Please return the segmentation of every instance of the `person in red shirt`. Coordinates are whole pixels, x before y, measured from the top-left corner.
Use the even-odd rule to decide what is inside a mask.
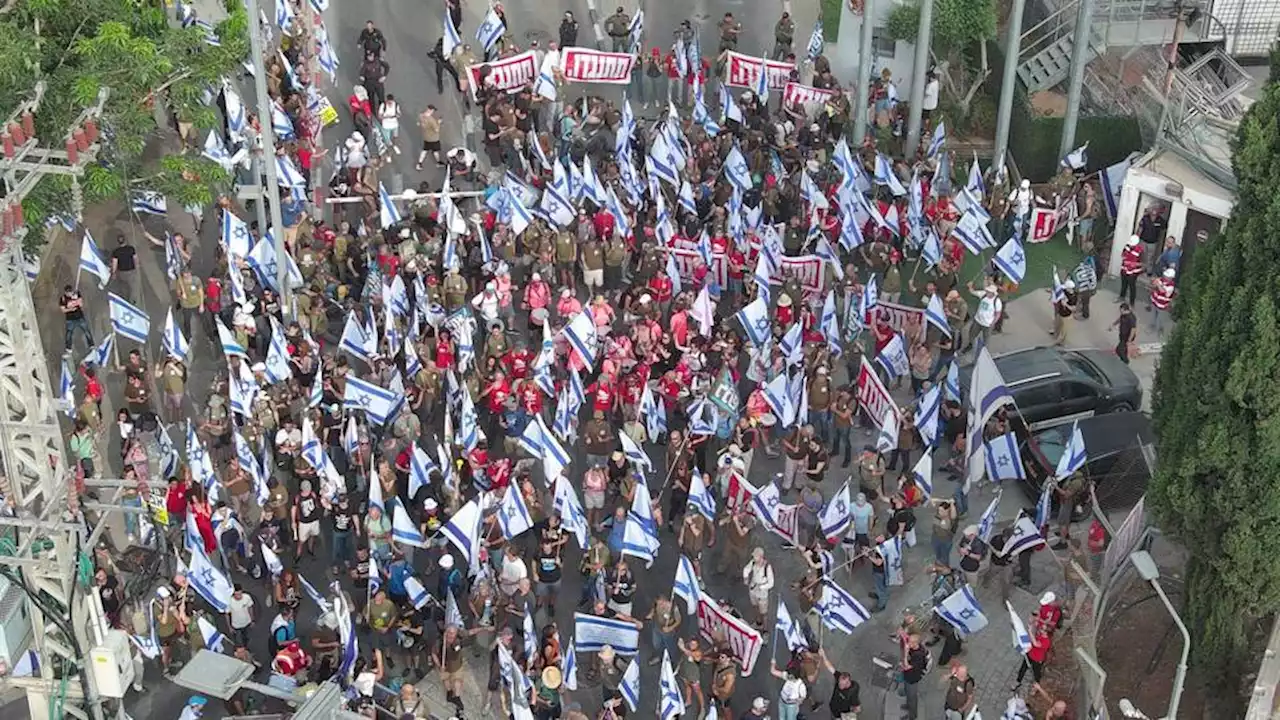
[[[1043,628],[1047,634],[1052,635],[1061,627],[1063,616],[1061,604],[1057,599],[1055,593],[1050,591],[1043,594],[1039,602],[1035,623]]]
[[[188,506],[188,497],[190,489],[190,483],[186,478],[170,477],[168,483],[165,501],[170,527],[182,528],[185,524],[185,518]]]
[[[436,354],[435,361],[437,366],[442,370],[446,370],[453,367],[455,355],[455,347],[450,332],[446,329],[441,329],[436,343],[435,354]]]
[[[648,282],[648,286],[653,296],[653,300],[662,308],[664,313],[667,304],[672,299],[673,291],[673,284],[671,278],[664,272],[659,272],[652,276]]]
[[[586,388],[594,411],[600,411],[609,414],[613,409],[617,392],[616,385],[612,376],[602,374],[597,381]]]
[[[592,221],[598,238],[603,241],[607,241],[613,238],[616,220],[610,212],[604,209],[600,209],[593,217]]]
[[[500,370],[495,372],[492,382],[481,392],[481,398],[487,398],[487,406],[489,411],[496,416],[502,413],[506,400],[511,394],[511,386],[504,373]]]
[[[104,392],[100,381],[98,380],[96,368],[89,366],[81,366],[81,373],[85,380],[85,392],[86,396],[93,400],[97,406],[99,413],[101,413],[101,403]]]
[[[502,359],[502,363],[509,375],[516,381],[523,380],[529,377],[531,369],[535,356],[523,339],[516,340],[516,347],[505,354]]]
[[[521,382],[519,393],[520,401],[525,411],[531,415],[539,415],[543,409],[544,403],[544,399],[543,394],[535,382],[531,378]]]
[[[206,282],[204,293],[206,331],[209,337],[214,338],[218,337],[215,321],[223,309],[222,297],[223,291],[223,282],[216,277],[210,276]]]
[[[1014,685],[1010,691],[1015,692],[1021,687],[1027,670],[1031,670],[1034,683],[1038,686],[1043,675],[1043,669],[1052,646],[1052,636],[1042,629],[1031,630],[1031,647],[1024,656],[1024,661],[1020,668]]]
[[[795,313],[793,307],[793,302],[790,296],[786,294],[782,294],[778,299],[775,315],[776,323],[785,330],[795,321]]]

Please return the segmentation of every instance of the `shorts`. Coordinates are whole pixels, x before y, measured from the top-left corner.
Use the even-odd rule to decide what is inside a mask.
[[[622,603],[616,602],[610,599],[607,604],[608,608],[618,614],[623,615],[631,616],[633,607],[633,602]]]
[[[318,538],[320,535],[320,524],[318,520],[311,522],[300,522],[298,528],[298,536],[296,540],[299,544],[313,538]]]
[[[451,672],[442,669],[440,673],[441,683],[447,687],[454,684],[459,684],[463,682],[462,673],[461,669]]]
[[[424,141],[422,144],[422,150],[425,152],[439,152],[442,147],[440,141]]]
[[[767,615],[769,610],[769,592],[762,592],[752,591],[748,594],[752,605],[759,613]]]
[[[547,583],[537,582],[535,588],[535,595],[538,597],[545,597],[553,595],[558,595],[562,581],[556,581],[551,583]]]
[[[606,493],[603,491],[585,491],[585,509],[589,510],[594,509],[598,510],[603,509],[605,503]]]
[[[583,268],[583,279],[584,283],[588,288],[595,287],[602,287],[604,273],[603,269],[593,270]]]

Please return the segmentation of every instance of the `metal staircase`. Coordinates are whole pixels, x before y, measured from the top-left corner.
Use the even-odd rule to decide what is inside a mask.
[[[1174,41],[1179,16],[1185,17],[1196,9],[1205,19],[1211,3],[1207,0],[1095,0],[1086,59],[1090,61],[1114,47],[1132,48],[1153,45],[1166,45]],[[1047,3],[1049,15],[1023,33],[1017,71],[1018,76],[1025,89],[1030,93],[1053,88],[1067,79],[1070,71],[1071,56],[1075,46],[1075,24],[1080,8],[1080,0],[1061,0]],[[1221,39],[1222,29],[1220,24],[1203,21],[1186,25],[1180,42],[1195,43]]]

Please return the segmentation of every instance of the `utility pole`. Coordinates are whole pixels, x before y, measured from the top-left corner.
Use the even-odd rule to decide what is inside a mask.
[[[7,189],[0,213],[0,312],[0,451],[3,455],[3,492],[16,502],[14,518],[0,518],[0,528],[11,529],[16,549],[11,555],[0,556],[0,564],[21,569],[34,633],[33,643],[43,659],[39,677],[10,679],[11,684],[26,689],[32,718],[49,715],[49,702],[61,685],[53,673],[56,658],[63,667],[79,668],[79,687],[67,687],[62,709],[69,717],[102,719],[101,704],[87,675],[89,642],[83,599],[74,597],[75,579],[82,536],[80,526],[62,522],[61,512],[77,502],[63,450],[64,444],[45,358],[31,348],[41,348],[37,318],[23,267],[22,241],[28,234],[21,203],[45,175],[70,176],[72,211],[78,221],[83,215],[83,197],[78,179],[99,151],[99,120],[110,90],[101,88],[93,106],[81,112],[59,139],[45,147],[35,135],[34,115],[39,109],[44,91],[44,83],[37,83],[30,99],[21,102],[0,127],[0,171]],[[46,628],[51,623],[66,635],[61,638],[49,637]],[[43,600],[34,600],[32,592],[42,593]]]
[[[909,162],[914,160],[919,149],[921,133],[924,89],[929,63],[929,51],[931,43],[932,19],[935,0],[920,0],[919,20],[915,48],[912,83],[906,142],[904,153]]]
[[[858,152],[865,141],[868,127],[869,103],[869,88],[871,71],[873,64],[874,24],[871,19],[874,15],[874,0],[863,0],[863,6],[859,54],[856,83],[856,106],[854,130],[855,146],[854,151]]]
[[[1008,21],[1007,36],[1004,53],[1005,61],[1002,76],[993,159],[998,171],[1001,163],[1006,154],[1010,132],[1012,108],[1017,78],[1017,69],[1019,61],[1023,18],[1026,0],[1012,0],[1011,14]]]
[[[1075,138],[1083,90],[1084,71],[1089,60],[1088,53],[1091,42],[1092,17],[1094,8],[1094,0],[1079,0],[1073,38],[1074,42],[1071,60],[1067,103],[1059,152],[1059,158],[1063,158],[1075,148]],[[1016,63],[1016,58],[1011,59]]]
[[[258,0],[244,0],[251,25],[250,38],[254,69],[254,77],[262,144],[262,163],[265,167],[267,179],[266,199],[269,207],[277,264],[277,283],[280,290],[281,307],[287,316],[291,314],[291,290],[288,283],[288,264],[279,194],[279,182],[276,163],[276,148],[272,117],[272,102],[268,93],[265,79],[266,73],[262,35],[263,30]]]

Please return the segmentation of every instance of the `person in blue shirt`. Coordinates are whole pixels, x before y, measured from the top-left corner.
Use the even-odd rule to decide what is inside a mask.
[[[395,551],[392,561],[387,570],[387,583],[386,587],[388,595],[398,604],[408,601],[408,592],[405,584],[407,579],[412,575],[412,569],[404,557],[399,551]]]
[[[463,596],[463,584],[465,578],[462,571],[456,567],[455,559],[451,554],[446,553],[439,559],[440,574],[438,584],[438,596],[442,601],[447,597],[449,592],[453,593],[455,600]]]
[[[619,506],[616,510],[613,517],[601,524],[610,528],[608,539],[608,546],[612,554],[616,557],[621,555],[623,544],[627,515],[627,508]]]

